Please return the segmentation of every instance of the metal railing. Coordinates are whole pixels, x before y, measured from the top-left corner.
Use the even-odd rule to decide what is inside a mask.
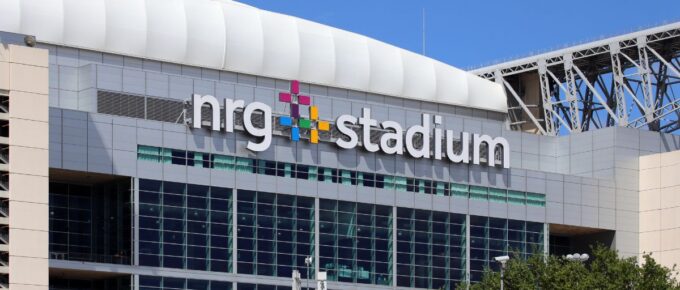
[[[130,257],[126,254],[116,255],[105,255],[101,254],[81,253],[54,252],[50,252],[50,259],[59,260],[71,261],[90,262],[98,263],[119,264],[127,265],[131,263]]]

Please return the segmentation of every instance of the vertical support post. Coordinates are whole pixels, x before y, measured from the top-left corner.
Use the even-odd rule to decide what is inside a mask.
[[[567,98],[568,104],[569,102],[570,122],[572,127],[572,131],[577,132],[582,132],[579,110],[578,101],[578,89],[576,85],[575,80],[574,73],[572,69],[573,65],[573,56],[570,54],[565,54],[564,57],[564,66]]]
[[[647,44],[646,36],[641,36],[637,38],[637,42],[639,59],[639,72],[641,80],[641,85],[644,101],[644,107],[645,117],[648,124],[652,123],[654,120],[653,114],[655,105],[654,103],[654,99],[652,95],[652,87],[650,77],[650,72],[651,72],[649,60],[648,55],[646,48]]]
[[[544,59],[538,60],[538,64],[539,80],[542,100],[542,104],[544,115],[545,130],[547,135],[552,136],[556,136],[556,130],[553,116],[552,111],[552,98],[549,79],[548,75],[546,73],[547,69],[547,65]]]
[[[393,230],[392,237],[392,253],[391,251],[392,257],[392,285],[395,290],[397,286],[397,230],[398,232],[397,225],[397,207],[392,205],[392,232]]]
[[[471,263],[470,256],[470,215],[466,213],[465,230],[465,248],[466,258],[465,256],[466,263],[465,267],[466,275],[466,281],[468,289],[469,289],[471,281],[470,272],[470,261]]]
[[[131,184],[131,199],[133,203],[132,219],[133,223],[132,233],[133,241],[132,250],[133,248],[132,259],[132,265],[137,266],[139,265],[139,203],[139,178],[134,178],[133,176]],[[138,280],[138,276],[136,276]]]
[[[613,94],[616,99],[616,114],[619,120],[619,126],[624,127],[628,125],[628,118],[627,105],[625,97],[624,86],[625,88],[623,71],[619,55],[620,51],[620,46],[619,42],[613,42],[615,43],[609,44],[611,61],[612,65],[612,71],[614,83],[613,84]]]
[[[548,223],[544,223],[543,236],[543,242],[544,246],[543,253],[545,258],[547,258],[550,253],[549,248],[550,243],[549,236],[549,225]]]
[[[315,249],[314,254],[314,273],[318,273],[320,270],[320,260],[319,256],[320,250],[320,232],[319,219],[320,215],[319,211],[320,205],[320,199],[315,197],[314,216],[314,245]]]
[[[232,273],[238,273],[237,269],[238,263],[237,259],[238,255],[238,214],[237,210],[238,206],[238,190],[234,187],[232,194],[232,253]],[[237,289],[236,288],[235,284],[233,289]]]

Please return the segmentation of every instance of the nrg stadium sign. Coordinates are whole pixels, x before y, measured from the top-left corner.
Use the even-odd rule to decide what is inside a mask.
[[[506,138],[462,132],[459,139],[454,139],[454,131],[438,128],[442,123],[442,116],[423,113],[421,117],[421,124],[406,128],[394,121],[379,121],[371,118],[371,108],[363,108],[361,117],[345,114],[337,117],[333,125],[342,136],[338,136],[333,143],[344,149],[353,149],[359,146],[370,152],[378,152],[401,155],[405,152],[415,158],[433,158],[439,160],[446,158],[455,163],[480,164],[483,144],[488,148],[485,165],[492,166],[502,165],[503,168],[510,168],[510,147]],[[246,105],[244,100],[225,99],[223,106],[225,114],[221,116],[220,103],[214,96],[193,94],[191,101],[193,120],[202,120],[202,109],[206,104],[210,106],[210,126],[212,131],[222,131],[221,125],[224,121],[224,132],[233,132],[236,112],[242,110],[242,121],[244,132],[259,139],[256,141],[248,141],[246,148],[255,152],[265,151],[270,147],[274,133],[272,111],[271,107],[261,102],[252,102]],[[279,92],[279,101],[290,104],[290,116],[278,116],[278,125],[290,128],[290,138],[294,141],[300,140],[300,129],[309,129],[309,141],[317,144],[319,140],[319,131],[331,131],[331,123],[318,119],[318,107],[311,105],[311,97],[299,94],[299,83],[293,80],[290,92]],[[371,141],[371,132],[374,128],[385,131],[376,144]],[[310,113],[305,117],[300,115],[300,106],[307,106]],[[252,121],[255,115],[263,116],[263,122],[257,125]],[[502,161],[499,165],[495,158],[495,153],[498,149],[502,154]],[[190,127],[200,129],[203,123],[192,121]],[[462,147],[456,152],[454,143],[460,139]],[[416,139],[422,139],[422,144],[417,145]],[[360,128],[359,133],[352,128]]]

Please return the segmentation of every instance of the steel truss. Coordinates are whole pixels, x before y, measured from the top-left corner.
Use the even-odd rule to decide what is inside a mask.
[[[565,134],[613,126],[624,126],[668,133],[676,132],[680,127],[680,22],[670,24],[526,58],[474,70],[472,72],[484,78],[492,80],[504,86],[508,97],[508,123],[512,130],[532,131],[538,134],[551,135]]]

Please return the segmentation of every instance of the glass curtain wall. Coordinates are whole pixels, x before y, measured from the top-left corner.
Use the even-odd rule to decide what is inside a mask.
[[[139,276],[139,290],[157,290],[161,289],[166,290],[184,290],[188,289],[195,290],[232,290],[232,282],[216,281],[178,278],[154,276]]]
[[[140,179],[139,184],[139,213],[139,231],[140,246],[139,265],[172,268],[224,272],[232,272],[232,189],[152,180]]]
[[[55,259],[109,263],[124,264],[130,264],[131,226],[130,191],[130,178],[124,178],[115,181],[92,184],[75,184],[64,182],[51,182],[49,188],[49,244],[50,258]]]
[[[466,231],[465,226],[466,220],[465,215],[433,211],[405,208],[397,208],[397,286],[436,289],[452,289],[459,282],[465,280],[466,263],[465,236]]]
[[[309,256],[314,256],[314,198],[243,190],[238,190],[237,216],[238,236],[238,273],[291,278],[293,270],[299,270],[303,279],[307,277],[305,258]]]
[[[319,262],[320,271],[327,271],[328,281],[335,281],[385,285],[392,285],[392,221],[392,207],[377,205],[332,200],[320,199],[319,218],[320,245]]]
[[[470,216],[470,271],[471,281],[480,281],[486,266],[498,271],[499,264],[493,261],[494,257],[506,255],[513,255],[517,258],[526,258],[532,254],[537,253],[539,254],[543,252],[543,224],[541,223],[476,216]]]

